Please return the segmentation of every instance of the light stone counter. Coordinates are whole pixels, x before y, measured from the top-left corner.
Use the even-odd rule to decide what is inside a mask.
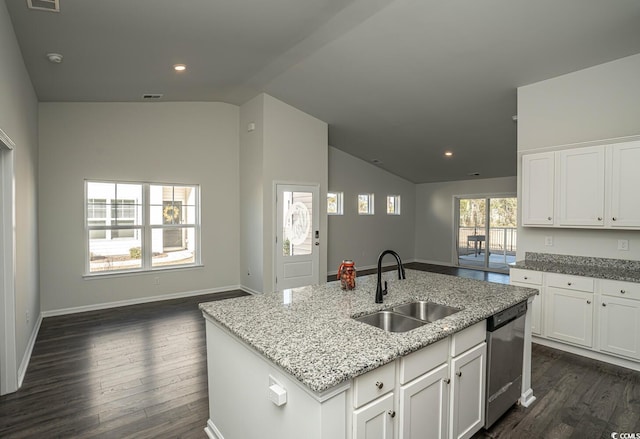
[[[604,258],[549,254],[541,253],[525,252],[525,260],[516,262],[509,267],[513,268],[580,276],[603,279],[640,283],[640,261]]]
[[[388,281],[388,291],[383,304],[375,304],[376,275],[357,278],[356,290],[342,291],[337,281],[323,285],[303,287],[279,292],[199,304],[204,316],[217,322],[241,340],[315,392],[322,392],[339,384],[433,343],[463,329],[536,294],[537,290],[406,269],[406,280],[397,280],[397,271],[386,272],[383,277]],[[455,314],[406,333],[390,333],[351,318],[415,300],[427,300],[463,309]]]

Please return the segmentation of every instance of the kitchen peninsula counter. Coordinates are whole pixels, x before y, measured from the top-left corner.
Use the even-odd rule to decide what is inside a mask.
[[[356,290],[342,291],[338,282],[292,289],[284,291],[200,304],[204,317],[220,326],[268,360],[292,376],[313,392],[322,393],[337,385],[445,338],[491,316],[536,294],[537,290],[406,269],[406,280],[397,280],[397,271],[383,273],[388,283],[388,291],[383,304],[375,304],[376,275],[358,277]],[[358,321],[352,318],[416,300],[425,300],[463,309],[456,314],[404,333],[388,332]]]

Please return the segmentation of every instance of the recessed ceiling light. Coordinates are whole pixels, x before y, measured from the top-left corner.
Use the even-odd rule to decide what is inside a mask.
[[[175,64],[173,67],[175,71],[180,72],[185,71],[186,69],[186,65],[184,64]]]
[[[449,151],[447,151],[443,154],[447,157],[449,157],[453,156],[453,152]]]

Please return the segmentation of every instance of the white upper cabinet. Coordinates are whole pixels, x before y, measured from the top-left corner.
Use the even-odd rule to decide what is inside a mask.
[[[640,173],[638,169],[640,164],[640,141],[610,145],[609,154],[611,166],[609,190],[609,209],[606,218],[606,224],[610,227],[631,227],[636,228],[640,227],[640,203],[638,199],[638,188],[640,188]]]
[[[605,163],[605,149],[602,145],[596,147],[582,148],[560,151],[557,156],[559,163],[558,173],[559,177],[559,185],[557,193],[559,212],[558,224],[562,226],[604,226]]]
[[[522,176],[522,219],[523,225],[553,225],[554,221],[554,152],[545,153],[531,154],[523,156]]]
[[[636,229],[640,228],[640,204],[637,200],[637,189],[640,185],[640,173],[637,169],[640,158],[640,141],[579,148],[549,152],[523,155],[522,170],[522,226],[589,228],[617,228]]]

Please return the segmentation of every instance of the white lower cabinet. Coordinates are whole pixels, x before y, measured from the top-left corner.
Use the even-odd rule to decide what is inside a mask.
[[[484,425],[486,366],[486,342],[481,344],[452,359],[451,364],[451,395],[450,437],[456,439],[468,439]]]
[[[614,354],[636,360],[640,360],[640,283],[636,283],[608,280],[600,280],[598,288],[600,295],[598,311],[599,321],[599,350],[603,352]]]
[[[552,338],[586,347],[592,347],[593,317],[593,293],[590,293],[553,287],[548,287],[546,300],[547,304],[546,313],[546,336]]]
[[[530,302],[531,310],[531,333],[537,335],[542,335],[542,310],[544,306],[543,295],[541,294],[543,273],[534,271],[518,269],[510,269],[510,285],[519,286],[538,289],[539,293],[534,297],[532,302]]]
[[[486,373],[486,321],[482,321],[451,336],[355,379],[353,389],[353,439],[393,438],[394,421],[399,421],[395,429],[399,439],[468,439],[484,425],[484,404]],[[396,382],[391,382],[389,375],[392,367],[396,367]]]
[[[540,295],[534,297],[532,313],[532,333],[536,335],[536,341],[543,344],[548,340],[550,346],[561,349],[568,344],[566,350],[576,353],[582,352],[587,356],[640,371],[640,283],[545,272],[513,268],[510,272],[510,283],[514,285],[539,289]],[[536,302],[543,305],[540,309],[536,309]]]
[[[393,439],[394,424],[393,422],[395,415],[393,393],[390,393],[369,404],[354,411],[353,416],[353,435],[354,439]]]
[[[448,416],[450,384],[449,365],[446,363],[400,388],[400,423],[399,437],[403,439],[419,439],[424,438],[443,439],[448,438]]]

